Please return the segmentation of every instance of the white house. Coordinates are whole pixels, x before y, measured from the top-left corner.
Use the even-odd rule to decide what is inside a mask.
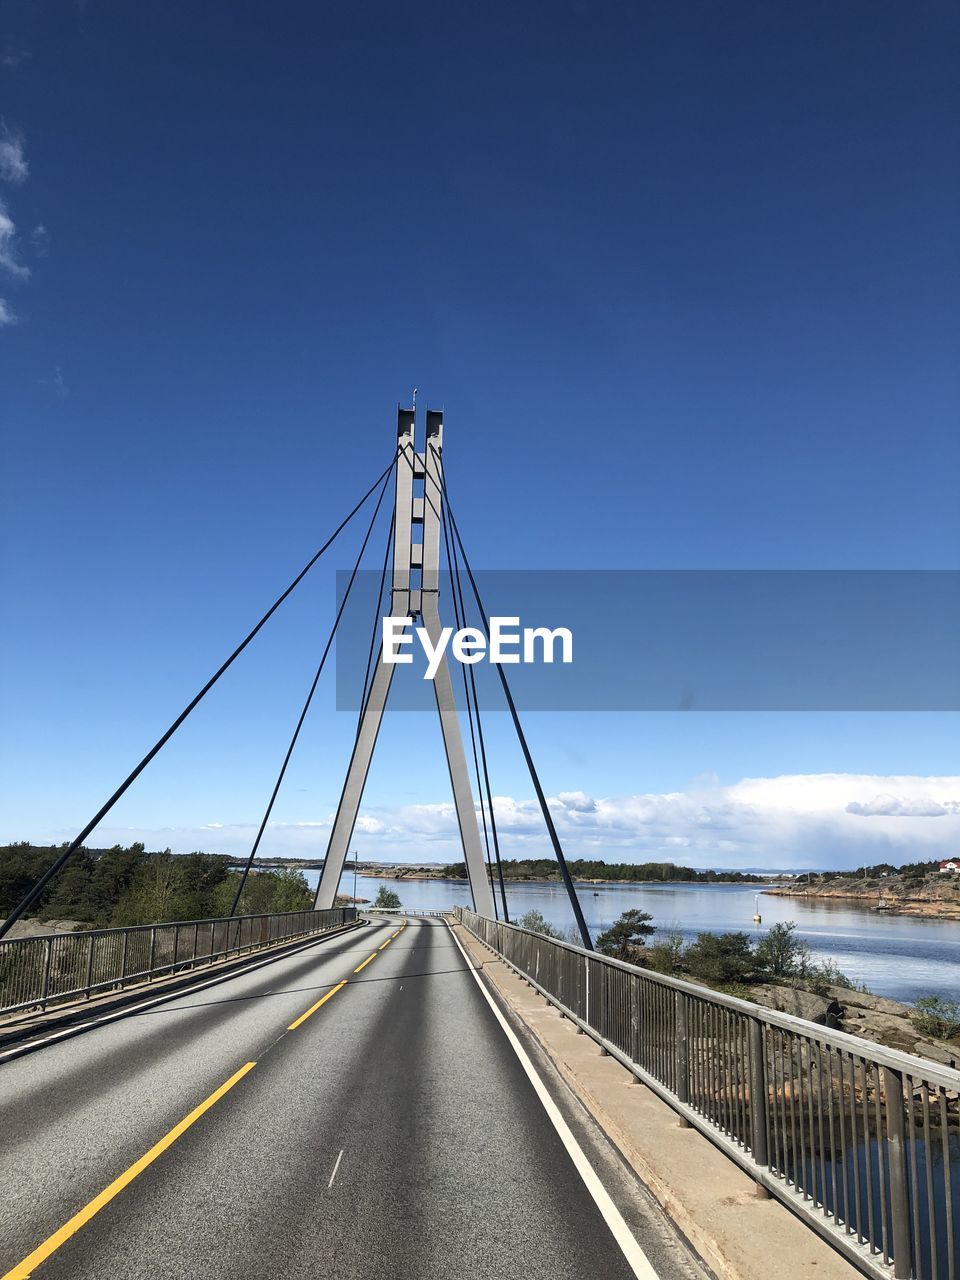
[[[960,873],[960,860],[956,859],[948,859],[950,860],[941,861],[939,865],[939,871],[941,874],[950,873]]]

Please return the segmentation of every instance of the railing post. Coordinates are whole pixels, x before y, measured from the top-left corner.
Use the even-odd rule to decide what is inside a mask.
[[[120,970],[120,975],[121,984],[126,975],[128,952],[129,931],[124,931],[122,940]]]
[[[689,1055],[687,1001],[686,994],[680,990],[675,990],[675,1084],[678,1100],[684,1103],[689,1103]]]
[[[53,935],[47,937],[46,942],[46,949],[44,971],[41,993],[41,1006],[45,1008],[49,995],[53,946]]]
[[[904,1126],[904,1099],[902,1073],[885,1065],[882,1070],[887,1143],[887,1158],[890,1181],[890,1202],[892,1225],[894,1276],[899,1280],[911,1276],[911,1261],[909,1211],[907,1187],[907,1162]],[[882,1141],[882,1135],[878,1135],[878,1140]],[[951,1176],[948,1169],[945,1176]]]
[[[156,948],[156,925],[152,925],[151,930],[150,944],[148,962],[148,974],[152,980],[152,977],[155,964]]]
[[[767,1075],[763,1039],[763,1024],[759,1018],[751,1017],[749,1031],[750,1112],[751,1128],[751,1147],[754,1161],[766,1169],[769,1165],[766,1121],[768,1102]]]
[[[630,1056],[632,1061],[639,1064],[640,1060],[640,979],[635,975],[630,976],[630,1017],[631,1023],[630,1027],[631,1045]],[[639,1083],[638,1077],[634,1076],[632,1081]]]
[[[84,989],[88,999],[91,993],[93,957],[94,953],[94,935],[91,933],[88,939]]]

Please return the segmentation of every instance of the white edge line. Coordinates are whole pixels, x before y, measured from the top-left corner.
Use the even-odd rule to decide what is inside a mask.
[[[337,1175],[344,1152],[345,1150],[341,1149],[335,1163],[331,1177],[328,1186],[328,1190],[332,1188],[335,1179]]]
[[[640,1280],[659,1280],[657,1273],[626,1223],[549,1093],[543,1081],[523,1047],[483,982],[476,967],[470,959],[456,934],[448,923],[448,927],[468,967],[523,1068],[566,1150],[635,1276]]]

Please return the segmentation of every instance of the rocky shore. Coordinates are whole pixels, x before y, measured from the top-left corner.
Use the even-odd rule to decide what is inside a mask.
[[[854,1035],[955,1068],[960,1066],[960,1045],[954,1041],[943,1041],[920,1035],[913,1023],[914,1009],[891,999],[840,987],[829,987],[823,996],[788,986],[764,984],[750,987],[750,997],[755,1003],[825,1025],[827,1004],[835,998],[844,1009],[842,1029]]]
[[[861,907],[887,914],[960,921],[960,876],[949,875],[935,880],[932,875],[923,880],[900,876],[892,876],[877,880],[862,880],[851,877],[834,878],[824,881],[815,881],[808,885],[801,883],[762,890],[765,894],[796,898],[854,902]]]

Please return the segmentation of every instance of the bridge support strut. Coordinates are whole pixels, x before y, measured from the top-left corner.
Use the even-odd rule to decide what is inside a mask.
[[[426,445],[422,455],[415,451],[415,411],[398,409],[394,552],[391,586],[390,617],[420,619],[435,644],[440,632],[439,586],[440,511],[443,498],[441,467],[443,424],[441,412],[426,412]],[[339,885],[395,669],[384,661],[380,649],[339,803],[316,896],[316,908],[332,907]],[[474,910],[487,918],[496,915],[484,857],[446,653],[444,654],[433,683]],[[416,528],[422,529],[422,541],[413,541]],[[420,587],[414,585],[413,574],[419,569]]]

